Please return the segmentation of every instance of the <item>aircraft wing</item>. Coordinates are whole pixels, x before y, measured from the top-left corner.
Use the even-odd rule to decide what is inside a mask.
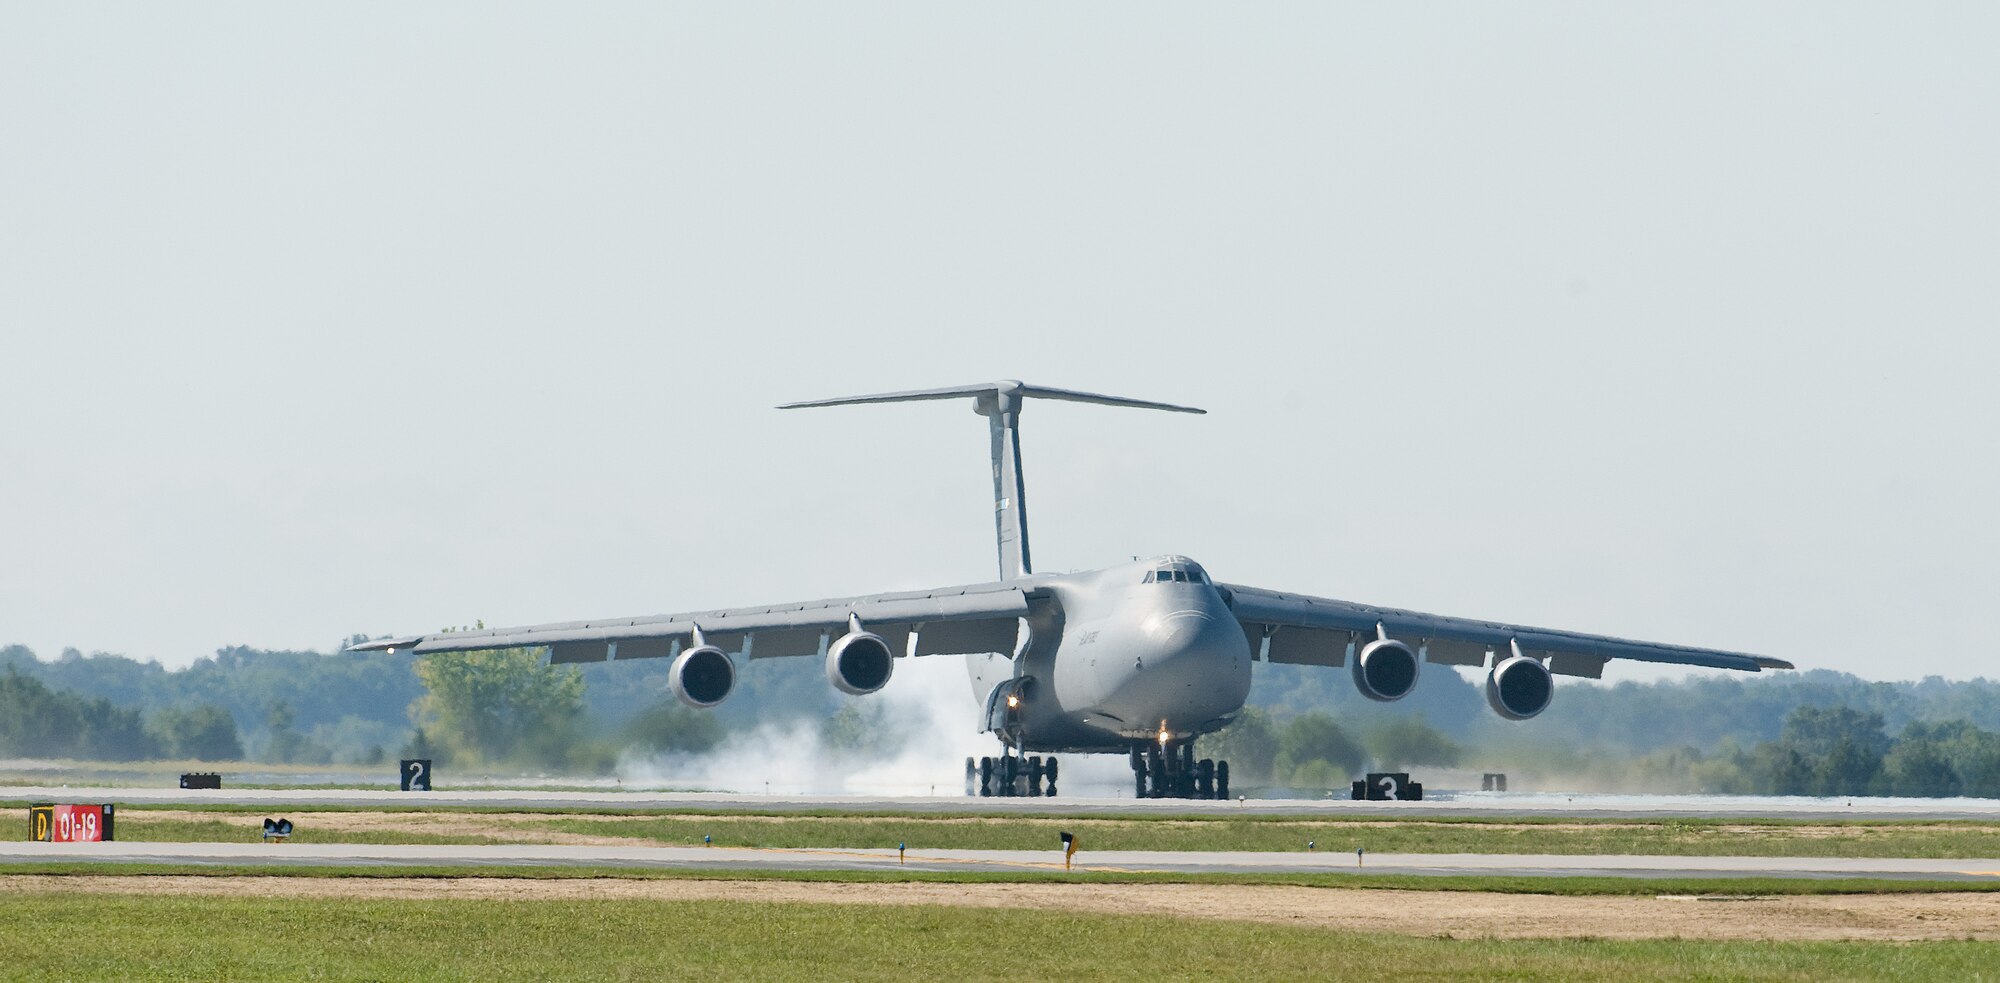
[[[1233,585],[1221,585],[1253,649],[1270,662],[1342,666],[1357,647],[1378,638],[1378,630],[1418,651],[1427,662],[1471,666],[1488,665],[1488,652],[1505,659],[1516,645],[1524,655],[1545,660],[1553,673],[1597,679],[1610,658],[1749,671],[1794,668],[1788,661],[1744,653],[1619,639],[1613,637],[1437,615]]]
[[[692,645],[697,630],[705,642],[743,658],[820,655],[857,620],[863,629],[883,637],[893,651],[903,655],[1014,653],[1022,618],[1028,613],[1029,585],[1009,582],[680,614],[558,623],[511,628],[445,632],[374,640],[350,647],[355,650],[434,652],[546,646],[552,663],[577,663],[675,656]]]

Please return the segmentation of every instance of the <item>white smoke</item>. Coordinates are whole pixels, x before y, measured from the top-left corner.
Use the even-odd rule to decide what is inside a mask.
[[[978,728],[982,709],[974,700],[963,657],[898,658],[891,681],[878,693],[845,699],[860,701],[870,720],[885,730],[885,739],[875,743],[895,750],[854,753],[824,747],[818,720],[775,722],[729,736],[720,746],[702,753],[628,751],[618,764],[619,779],[629,787],[650,787],[777,795],[824,795],[829,794],[961,797],[965,795],[965,759],[1001,754],[1000,742]],[[1129,795],[1130,772],[1122,756],[1060,755],[1060,791],[1064,797]]]

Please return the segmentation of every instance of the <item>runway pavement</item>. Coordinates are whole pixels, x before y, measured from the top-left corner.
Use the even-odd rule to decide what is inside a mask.
[[[268,807],[563,809],[630,809],[758,812],[896,812],[992,814],[1136,815],[1232,814],[1356,818],[1443,816],[1504,818],[1508,817],[1631,818],[1724,817],[1833,820],[2000,820],[2000,800],[1687,796],[1650,796],[1466,793],[1420,802],[1359,802],[1346,799],[1270,799],[1218,801],[1112,798],[981,798],[952,796],[772,795],[697,792],[468,789],[425,792],[335,788],[186,790],[160,787],[0,786],[0,802],[56,801],[170,805],[223,804]]]
[[[994,871],[1063,873],[1060,851],[913,850],[900,862],[894,849],[776,849],[625,846],[497,845],[462,846],[275,843],[66,843],[0,842],[0,864],[60,862],[251,866],[423,866],[478,867],[555,866],[753,870]],[[1715,878],[1751,877],[1958,880],[2000,879],[2000,860],[1439,854],[1372,854],[1359,857],[1352,853],[1082,851],[1076,857],[1076,870],[1241,873],[1300,873],[1363,872],[1375,874]]]

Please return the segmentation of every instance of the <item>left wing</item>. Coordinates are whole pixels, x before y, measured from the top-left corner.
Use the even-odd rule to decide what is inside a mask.
[[[1252,650],[1271,662],[1342,666],[1355,649],[1382,635],[1402,641],[1428,662],[1469,666],[1486,665],[1489,652],[1505,659],[1516,646],[1525,656],[1544,660],[1551,673],[1600,679],[1605,662],[1613,658],[1748,671],[1795,668],[1784,660],[1736,652],[1628,640],[1605,636],[1436,615],[1234,585],[1220,585],[1247,635]]]
[[[823,655],[831,642],[856,624],[884,638],[897,655],[961,654],[995,652],[1012,655],[1033,586],[1021,580],[919,591],[657,616],[559,623],[511,628],[445,632],[374,640],[350,647],[355,650],[413,651],[419,653],[547,646],[552,663],[575,663],[675,656],[694,645],[695,635],[741,658]]]

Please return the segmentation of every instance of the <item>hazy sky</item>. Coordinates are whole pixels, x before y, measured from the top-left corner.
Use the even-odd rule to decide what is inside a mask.
[[[328,649],[346,635],[658,612],[984,580],[994,575],[984,422],[955,403],[774,412],[782,400],[1007,378],[1207,406],[1205,418],[1039,403],[1023,417],[1033,547],[1045,571],[1183,551],[1228,581],[1453,613],[1755,651],[1877,678],[1995,675],[1987,630],[2000,585],[2000,131],[2000,16],[1990,4],[1332,4],[74,5],[4,2],[0,30],[0,642],[121,652],[178,666],[227,644]]]

